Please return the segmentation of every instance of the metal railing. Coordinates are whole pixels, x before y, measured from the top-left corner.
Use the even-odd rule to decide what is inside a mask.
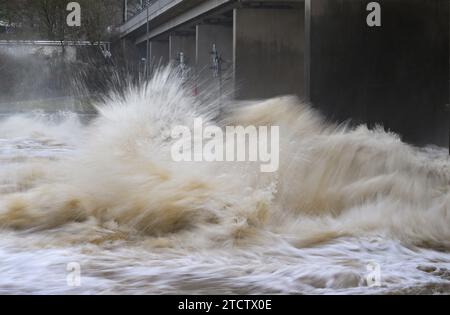
[[[55,41],[33,40],[0,40],[0,45],[20,45],[43,46],[105,46],[109,47],[110,43],[111,42],[104,42],[76,41]]]
[[[145,0],[147,1],[142,1],[141,5],[139,6],[137,11],[133,12],[129,17],[128,14],[127,14],[125,22],[133,18],[141,13],[146,10],[146,9],[154,4],[160,0]]]

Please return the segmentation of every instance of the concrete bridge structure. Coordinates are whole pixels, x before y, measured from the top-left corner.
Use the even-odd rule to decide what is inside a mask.
[[[369,3],[374,1],[360,0],[157,0],[150,1],[124,0],[124,22],[120,29],[122,40],[131,42],[139,48],[141,60],[166,63],[170,61],[191,68],[199,80],[213,83],[221,80],[232,86],[235,99],[258,99],[287,94],[296,94],[322,111],[329,120],[340,122],[350,119],[355,123],[367,123],[370,127],[380,123],[387,129],[398,133],[408,142],[421,145],[431,143],[447,147],[449,140],[449,73],[450,9],[448,0],[391,0],[375,1],[381,8],[381,26],[371,26],[367,23]],[[133,5],[139,9],[132,13],[127,9]],[[223,77],[218,75],[218,64]]]
[[[182,1],[160,0],[152,2],[139,13],[125,22],[120,29],[123,37],[134,42],[140,49],[142,57],[146,58],[148,48],[148,59],[154,62],[178,61],[182,52],[185,64],[196,70],[202,80],[211,80],[214,74],[212,62],[214,47],[221,60],[221,68],[233,74],[233,80],[237,98],[244,99],[269,97],[275,95],[294,93],[304,95],[305,76],[304,65],[305,42],[303,37],[305,25],[304,1],[297,0],[289,1],[257,1],[209,0],[188,0]],[[280,80],[280,76],[290,76],[285,80]],[[148,18],[148,33],[146,24]],[[290,32],[285,30],[296,30]]]

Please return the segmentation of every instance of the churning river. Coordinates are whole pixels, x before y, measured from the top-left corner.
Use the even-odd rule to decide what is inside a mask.
[[[168,71],[160,71],[145,87],[128,89],[124,97],[114,94],[98,108],[99,116],[87,123],[76,114],[68,112],[35,112],[5,115],[0,122],[0,293],[63,294],[151,294],[155,293],[206,294],[319,294],[450,293],[450,162],[446,148],[417,149],[402,143],[396,135],[385,133],[382,129],[370,130],[363,126],[356,128],[326,124],[318,113],[290,96],[224,109],[217,103],[201,104],[184,90],[180,81]],[[236,125],[280,125],[280,169],[274,173],[261,173],[255,163],[174,162],[170,157],[170,130],[176,125],[190,125],[197,116],[215,126]]]

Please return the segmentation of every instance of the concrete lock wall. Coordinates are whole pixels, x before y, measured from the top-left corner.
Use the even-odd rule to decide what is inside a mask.
[[[213,92],[223,93],[221,91],[228,91],[232,88],[231,83],[231,79],[233,63],[233,30],[232,26],[220,25],[213,25],[204,24],[196,26],[196,66],[199,85],[198,87],[200,92],[207,89]],[[213,63],[213,57],[212,53],[214,44],[221,61],[221,76],[214,76]]]
[[[196,37],[193,33],[193,35],[170,35],[169,40],[169,57],[170,61],[174,62],[177,64],[180,52],[184,53],[185,63],[188,67],[195,68],[196,54]]]
[[[265,98],[279,95],[294,94],[304,97],[304,72],[305,30],[304,9],[264,9],[236,8],[234,12],[234,62],[235,98],[240,99]]]
[[[366,20],[369,13],[366,8],[369,1],[339,0],[309,0],[311,8],[310,96],[312,103],[325,113],[327,117],[337,121],[342,121],[350,118],[356,123],[367,123],[371,126],[382,123],[386,129],[399,133],[405,141],[421,145],[431,143],[447,147],[449,141],[449,113],[445,105],[449,103],[449,0],[401,0],[379,1],[381,8],[381,27],[368,27]]]

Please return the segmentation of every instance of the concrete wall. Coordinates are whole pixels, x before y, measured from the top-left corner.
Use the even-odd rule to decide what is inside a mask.
[[[449,140],[449,114],[445,107],[449,102],[449,0],[398,0],[380,1],[382,27],[368,27],[366,23],[367,12],[366,7],[370,1],[340,0],[310,0],[311,12],[311,60],[310,67],[311,101],[331,119],[341,121],[351,118],[355,123],[366,122],[371,126],[382,123],[386,129],[399,133],[406,141],[418,144],[433,143],[447,147]]]
[[[220,93],[223,91],[227,91],[232,88],[231,79],[233,63],[233,30],[232,26],[220,25],[212,25],[205,24],[196,26],[196,66],[198,78],[198,91],[206,90],[216,92]],[[213,72],[212,52],[213,44],[215,44],[218,52],[222,60],[222,73],[221,77],[214,77]]]
[[[304,95],[304,38],[305,34],[304,9],[264,9],[236,8],[234,12],[234,52],[235,96],[239,99],[265,98],[279,95],[290,94]]]
[[[169,57],[170,61],[176,62],[179,56],[179,52],[183,52],[185,57],[185,61],[186,65],[190,67],[195,68],[196,56],[196,39],[195,35],[170,35],[169,40]]]
[[[159,64],[164,65],[168,63],[169,61],[169,41],[167,40],[153,40],[149,42],[150,50],[150,59],[152,63],[159,65]]]

